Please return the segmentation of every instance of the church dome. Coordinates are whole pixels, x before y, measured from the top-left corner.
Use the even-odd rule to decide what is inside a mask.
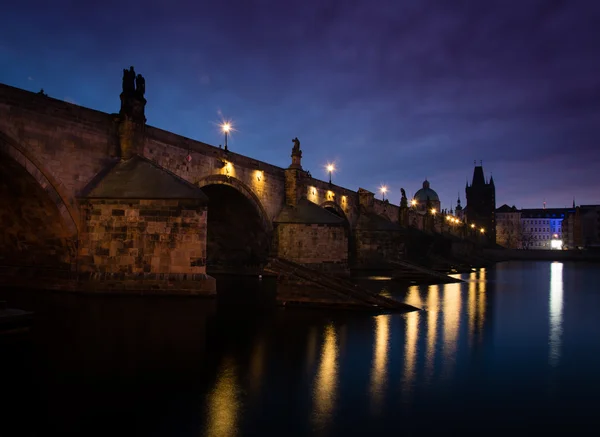
[[[430,188],[430,184],[426,179],[423,183],[423,188],[418,190],[415,194],[414,197],[415,200],[420,203],[424,203],[428,200],[432,202],[439,202],[439,196],[435,191]]]

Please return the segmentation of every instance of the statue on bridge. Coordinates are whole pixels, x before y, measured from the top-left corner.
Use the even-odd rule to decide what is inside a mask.
[[[401,188],[401,198],[400,207],[403,208],[407,208],[408,206],[408,204],[405,190],[403,189],[405,188]]]
[[[138,74],[135,81],[136,83],[136,93],[137,93],[139,97],[143,97],[145,93],[145,81],[144,77],[140,74]]]
[[[135,73],[134,68],[132,65],[129,70],[125,69],[123,71],[123,79],[122,86],[124,94],[132,94],[135,90],[135,84],[134,86],[135,78]]]
[[[292,156],[292,163],[290,167],[291,168],[302,169],[301,164],[302,152],[300,149],[300,142],[299,140],[296,136],[292,141],[294,145],[292,149],[291,158]]]

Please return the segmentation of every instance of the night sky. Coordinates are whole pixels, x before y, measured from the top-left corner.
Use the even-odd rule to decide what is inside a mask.
[[[376,192],[382,183],[389,187],[391,202],[398,203],[402,186],[410,197],[427,177],[448,209],[459,193],[464,204],[465,181],[472,176],[473,160],[482,160],[487,178],[492,173],[496,184],[497,207],[505,203],[525,208],[570,206],[574,196],[578,204],[600,203],[600,1],[503,0],[499,1],[398,0],[210,1],[148,1],[144,2],[106,1],[12,0],[0,13],[0,82],[37,92],[42,87],[49,96],[107,112],[119,112],[122,70],[132,64],[146,79],[146,117],[151,125],[214,145],[224,143],[216,124],[224,117],[232,120],[237,130],[229,142],[231,150],[287,168],[294,136],[300,139],[303,152],[303,167],[326,181],[325,163],[335,161],[339,171],[334,174],[334,183],[353,189],[362,187]]]

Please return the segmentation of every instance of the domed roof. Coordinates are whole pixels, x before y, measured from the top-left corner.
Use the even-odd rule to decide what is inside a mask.
[[[423,183],[423,188],[418,190],[414,195],[414,199],[418,202],[425,202],[429,199],[431,201],[439,201],[439,196],[435,191],[430,188],[429,182],[426,179]]]

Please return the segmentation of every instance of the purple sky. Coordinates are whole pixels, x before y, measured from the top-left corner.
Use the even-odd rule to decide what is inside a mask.
[[[229,144],[234,151],[284,167],[290,165],[291,139],[298,136],[303,152],[303,167],[319,178],[328,179],[323,165],[334,160],[339,168],[333,182],[354,189],[361,187],[374,191],[384,182],[389,188],[391,202],[398,203],[402,186],[410,197],[427,177],[447,208],[459,192],[463,201],[466,178],[472,178],[473,160],[483,160],[486,177],[493,173],[498,207],[504,203],[524,207],[560,207],[578,203],[600,203],[600,1],[503,0],[495,1],[399,0],[310,0],[290,2],[282,0],[156,1],[137,2],[115,1],[24,0],[11,2],[0,14],[0,82],[33,91],[43,88],[50,96],[107,112],[118,112],[122,69],[133,65],[146,79],[148,124],[215,145],[224,142],[215,124],[224,116],[233,120],[237,129]]]

